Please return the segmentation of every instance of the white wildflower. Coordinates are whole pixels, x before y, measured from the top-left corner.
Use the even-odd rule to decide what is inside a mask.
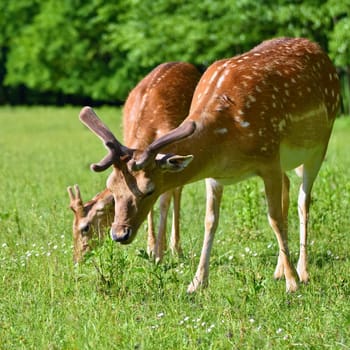
[[[206,332],[209,333],[210,333],[215,326],[216,325],[212,324],[208,327],[210,328],[207,328]]]

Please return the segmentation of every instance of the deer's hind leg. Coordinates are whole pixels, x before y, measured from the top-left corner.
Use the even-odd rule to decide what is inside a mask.
[[[286,176],[281,170],[278,162],[275,167],[267,168],[263,176],[268,207],[268,219],[271,227],[275,233],[279,247],[279,254],[277,267],[274,274],[275,278],[281,278],[282,270],[286,280],[286,291],[291,292],[296,291],[298,287],[297,280],[297,274],[290,260],[287,229],[285,225],[286,219],[283,215],[287,215],[287,210],[283,211],[283,188],[286,184]]]
[[[297,270],[300,282],[306,283],[309,281],[309,277],[307,259],[307,251],[308,229],[309,214],[311,199],[311,191],[315,180],[317,176],[324,158],[324,151],[317,157],[313,157],[311,161],[305,163],[300,167],[296,170],[298,176],[302,177],[302,183],[299,190],[298,201],[298,210],[300,229],[300,250],[299,257],[297,265]]]

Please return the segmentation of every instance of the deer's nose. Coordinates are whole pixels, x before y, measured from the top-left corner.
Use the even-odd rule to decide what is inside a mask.
[[[132,229],[129,227],[123,227],[115,228],[112,226],[110,233],[113,240],[113,241],[121,243],[128,243],[129,240],[132,234]]]

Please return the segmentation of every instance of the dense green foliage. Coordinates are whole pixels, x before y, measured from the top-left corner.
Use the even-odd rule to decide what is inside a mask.
[[[194,1],[155,0],[151,1],[129,0],[107,1],[97,0],[81,1],[38,0],[30,1],[24,0],[12,1],[0,1],[0,30],[3,34],[0,38],[0,84],[4,85],[0,91],[0,102],[11,100],[10,93],[20,87],[30,88],[36,91],[70,95],[78,95],[111,102],[124,100],[128,92],[140,78],[161,62],[179,60],[206,65],[218,59],[235,55],[251,48],[264,39],[279,36],[303,36],[317,41],[325,48],[346,77],[350,62],[350,0],[310,0],[304,1],[278,0],[256,1],[252,0]],[[347,81],[343,89],[349,89]]]
[[[0,109],[0,147],[1,151],[0,184],[0,344],[1,350],[24,349],[97,349],[137,349],[142,350],[179,349],[348,349],[350,342],[350,272],[349,248],[350,154],[348,150],[350,118],[338,118],[327,156],[314,187],[310,223],[310,284],[293,294],[285,294],[285,281],[275,282],[272,277],[277,258],[277,243],[266,219],[266,208],[261,180],[253,179],[225,188],[220,222],[213,247],[209,288],[192,296],[186,295],[186,288],[195,271],[202,243],[205,200],[205,185],[201,182],[186,186],[183,193],[181,231],[185,257],[179,260],[167,254],[163,265],[156,265],[145,256],[146,226],[142,227],[135,241],[129,246],[118,245],[109,240],[80,266],[74,267],[72,261],[71,213],[66,186],[79,182],[85,201],[104,187],[106,174],[90,173],[89,163],[100,159],[105,151],[98,140],[77,121],[78,108],[6,108]],[[292,175],[290,218],[290,244],[292,259],[296,263],[298,253],[297,178]],[[120,109],[104,108],[97,111],[120,137]]]

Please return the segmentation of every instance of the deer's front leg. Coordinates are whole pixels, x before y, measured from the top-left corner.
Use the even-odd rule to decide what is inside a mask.
[[[170,243],[170,248],[172,252],[173,255],[177,254],[178,256],[182,256],[182,250],[180,242],[180,209],[181,197],[182,187],[177,187],[173,192],[173,214],[172,229]]]
[[[156,239],[154,230],[153,211],[153,207],[148,214],[147,220],[148,222],[148,227],[147,246],[147,252],[150,257],[155,255],[155,251]]]
[[[282,200],[282,213],[283,219],[284,231],[288,240],[288,221],[289,199],[289,195],[290,183],[289,179],[285,173],[283,175]],[[284,275],[284,271],[283,262],[280,258],[279,254],[277,265],[275,270],[274,277],[277,279],[281,279]]]
[[[155,254],[155,258],[157,263],[162,261],[161,260],[163,259],[165,250],[166,250],[166,228],[168,211],[170,206],[170,203],[172,195],[172,191],[170,191],[163,193],[160,197],[160,216],[158,234],[156,243]]]
[[[188,293],[192,293],[196,291],[199,287],[206,287],[208,284],[210,255],[213,242],[216,230],[218,225],[219,217],[220,206],[223,190],[223,186],[213,179],[206,179],[206,193],[207,197],[206,202],[205,231],[204,240],[200,258],[200,261],[195,275],[187,290]]]

